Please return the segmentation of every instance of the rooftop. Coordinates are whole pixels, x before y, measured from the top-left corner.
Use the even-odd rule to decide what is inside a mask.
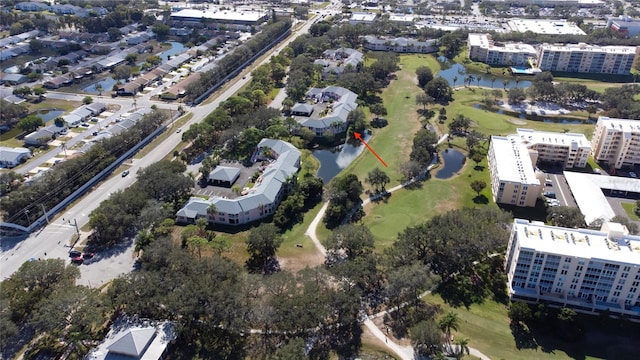
[[[196,18],[200,19],[205,18],[216,20],[241,21],[247,22],[250,21],[257,21],[268,15],[263,11],[232,11],[228,10],[222,11],[204,11],[192,9],[184,9],[171,14],[171,17]]]
[[[613,54],[627,54],[634,55],[636,51],[636,46],[606,46],[592,45],[584,43],[580,43],[578,44],[543,44],[539,46],[544,50],[562,51],[571,52],[577,51],[586,52],[610,53]]]
[[[538,131],[530,129],[517,128],[517,133],[525,144],[539,144],[562,145],[577,147],[591,147],[591,144],[583,134],[573,133],[564,133],[554,132]]]
[[[543,252],[587,259],[599,259],[640,265],[640,236],[628,235],[627,231],[618,224],[609,223],[604,225],[600,231],[584,229],[572,229],[545,225],[545,223],[520,219],[514,219],[514,229],[517,233],[519,242],[521,247]]]
[[[513,19],[508,22],[509,27],[514,31],[524,32],[529,31],[540,34],[555,34],[559,35],[562,34],[585,35],[585,32],[579,28],[576,24],[565,20],[535,19]]]
[[[534,167],[527,148],[516,134],[507,136],[491,136],[491,146],[494,150],[496,160],[495,163],[500,181],[510,181],[525,184],[532,184],[539,185],[540,183],[534,172]]]
[[[527,52],[532,54],[536,53],[535,49],[532,45],[521,43],[502,43],[496,44],[492,39],[490,34],[473,33],[468,35],[468,40],[470,45],[488,49],[491,50],[498,50],[504,52],[509,52],[520,53]]]
[[[597,124],[602,125],[611,130],[611,129],[616,130],[621,132],[636,133],[640,132],[640,120],[628,119],[612,118],[604,116],[599,116]]]

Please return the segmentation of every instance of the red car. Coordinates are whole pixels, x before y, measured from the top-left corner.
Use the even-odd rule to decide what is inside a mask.
[[[82,257],[78,256],[79,257],[75,257],[71,258],[71,262],[75,264],[81,264],[85,261],[84,260]]]
[[[83,259],[90,259],[94,257],[94,253],[83,253],[82,256]]]

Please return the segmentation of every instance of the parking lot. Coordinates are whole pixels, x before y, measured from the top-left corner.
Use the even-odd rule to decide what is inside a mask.
[[[241,162],[230,160],[223,160],[218,166],[232,167],[240,169],[240,174],[233,186],[237,185],[242,190],[250,181],[254,173],[259,170],[262,165],[259,161],[250,167],[245,167]],[[234,192],[231,188],[209,185],[203,187],[201,182],[196,184],[193,193],[202,196],[210,197],[217,196],[231,199],[240,196],[238,193]]]

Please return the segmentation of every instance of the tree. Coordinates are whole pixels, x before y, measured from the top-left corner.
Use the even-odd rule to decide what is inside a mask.
[[[520,103],[526,99],[525,91],[522,89],[517,88],[513,88],[508,91],[508,103],[511,105]]]
[[[472,155],[472,159],[476,164],[477,167],[481,161],[484,160],[485,156],[482,154],[478,152],[476,152]]]
[[[331,265],[345,261],[352,261],[359,257],[364,257],[372,253],[374,249],[374,238],[368,228],[362,225],[348,224],[335,228],[327,240],[327,250],[326,263]]]
[[[434,98],[436,102],[441,103],[446,103],[452,100],[452,89],[448,82],[443,78],[439,77],[432,80],[426,85],[424,89],[426,94]]]
[[[439,322],[439,327],[446,336],[446,343],[451,347],[451,338],[452,340],[451,331],[453,330],[457,331],[459,324],[459,317],[454,311],[450,311],[442,317]]]
[[[485,182],[481,180],[475,180],[471,182],[470,187],[477,193],[478,197],[482,191],[486,186],[486,182]]]
[[[511,321],[511,322],[515,323],[526,322],[532,319],[533,317],[531,309],[527,303],[521,301],[517,301],[511,303],[509,310],[508,315]]]
[[[153,25],[151,30],[155,33],[158,39],[163,40],[169,34],[170,28],[169,26],[161,23],[157,23]]]
[[[136,65],[136,61],[138,57],[139,56],[135,53],[130,53],[126,55],[125,60],[129,66],[134,66]]]
[[[421,105],[422,105],[426,111],[426,107],[434,103],[435,103],[435,99],[432,97],[426,94],[421,92],[421,93],[416,94],[416,104]]]
[[[15,95],[25,98],[24,97],[28,96],[32,94],[32,90],[30,87],[26,86],[16,87],[12,92],[14,96]]]
[[[471,119],[468,118],[461,114],[460,113],[449,125],[450,131],[454,134],[458,135],[459,134],[466,134],[466,133],[468,129],[471,124]]]
[[[423,66],[421,66],[416,69],[417,78],[418,80],[418,84],[420,88],[424,88],[428,82],[429,83],[434,78],[433,73],[429,67]]]
[[[93,98],[90,96],[85,96],[82,101],[84,103],[82,104],[88,105],[92,103],[93,102]]]
[[[114,78],[118,80],[126,80],[130,78],[132,73],[132,67],[127,65],[121,65],[116,67],[113,71],[114,75]]]
[[[376,193],[380,191],[378,189],[385,190],[385,186],[390,182],[389,176],[383,171],[377,167],[368,173],[366,181],[375,187]]]
[[[465,337],[460,338],[456,339],[455,344],[457,347],[456,355],[456,359],[462,359],[465,353],[469,356],[470,350],[468,344],[469,343],[469,339]]]
[[[33,115],[28,115],[20,120],[17,124],[17,127],[25,132],[30,132],[34,131],[40,127],[45,125],[44,121],[39,116]]]
[[[411,327],[409,331],[409,335],[413,349],[420,356],[426,358],[441,352],[442,344],[442,336],[437,324],[433,320],[429,319],[430,320],[424,320]]]
[[[595,114],[597,111],[597,107],[593,105],[588,105],[586,109],[588,116],[589,120],[591,118],[591,114]]]
[[[425,167],[429,165],[432,159],[434,147],[437,142],[437,135],[433,132],[426,129],[420,129],[414,137],[412,151],[410,155],[410,160],[414,161],[421,165]]]
[[[566,227],[571,228],[583,228],[585,224],[584,216],[577,207],[558,206],[553,208],[547,216],[547,220],[554,226]]]
[[[274,360],[304,360],[309,358],[305,353],[305,344],[304,339],[297,337],[290,340],[283,346],[276,351],[272,358]]]
[[[370,112],[377,116],[375,117],[382,116],[386,116],[387,114],[387,110],[385,106],[383,104],[379,103],[376,103],[369,106],[369,108]]]
[[[276,252],[283,240],[279,233],[277,228],[272,224],[267,224],[263,223],[251,231],[246,241],[247,247],[247,251],[250,256],[246,264],[250,271],[255,272],[259,272],[268,274],[277,270],[269,266],[275,259]]]

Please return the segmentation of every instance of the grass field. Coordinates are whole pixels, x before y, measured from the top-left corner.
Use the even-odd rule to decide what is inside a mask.
[[[452,309],[458,316],[460,320],[459,331],[454,333],[455,337],[466,337],[470,339],[469,346],[479,350],[492,359],[526,360],[533,359],[589,359],[616,358],[613,354],[623,348],[627,348],[633,341],[633,334],[637,329],[637,325],[621,324],[617,325],[613,320],[601,326],[594,323],[600,319],[592,316],[580,315],[583,323],[591,324],[582,340],[572,343],[568,343],[557,339],[552,336],[537,335],[535,348],[526,348],[518,349],[509,325],[508,310],[505,305],[489,300],[481,304],[472,304],[469,309],[461,308],[451,308],[438,294],[432,294],[422,299],[428,303],[440,305],[445,313]]]
[[[621,205],[625,211],[630,220],[636,221],[640,221],[640,217],[637,216],[635,212],[636,204],[634,203],[625,202],[621,202]]]
[[[398,77],[382,92],[381,97],[388,112],[387,118],[389,125],[380,129],[376,129],[368,143],[390,167],[384,169],[391,179],[389,187],[395,186],[401,182],[401,176],[398,170],[401,163],[408,161],[414,134],[420,127],[420,121],[415,102],[415,96],[420,90],[417,86],[415,70],[420,66],[428,66],[434,73],[438,71],[439,67],[438,63],[433,56],[423,55],[404,55],[399,58],[402,70],[396,73]],[[350,164],[342,173],[352,173],[357,175],[362,181],[370,171],[376,167],[384,168],[371,152],[365,152]]]

